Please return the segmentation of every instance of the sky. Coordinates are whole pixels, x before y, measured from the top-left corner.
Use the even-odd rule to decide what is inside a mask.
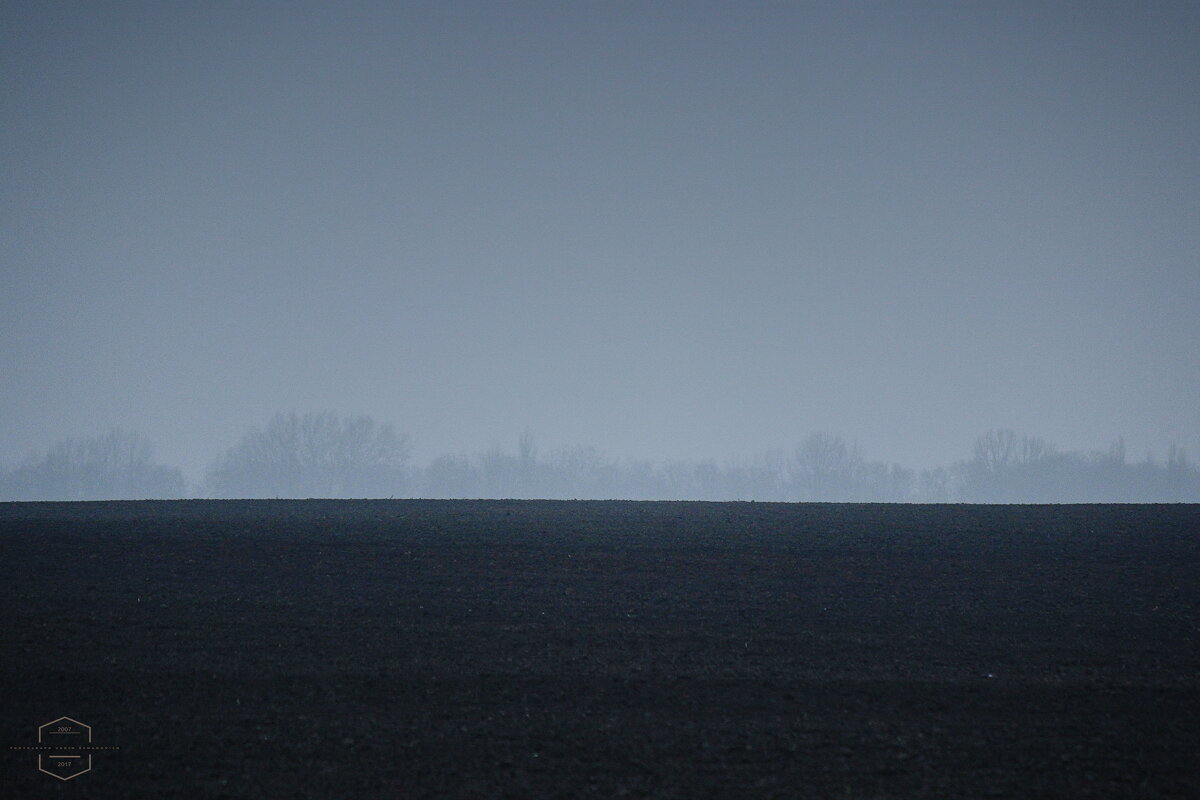
[[[619,458],[724,460],[791,446],[813,430],[845,435],[869,457],[923,468],[968,457],[975,437],[995,427],[1043,437],[1066,449],[1102,449],[1122,435],[1133,458],[1177,444],[1200,458],[1200,10],[1196,3],[342,2],[7,3],[0,7],[0,464],[10,465],[64,437],[97,435],[115,426],[141,431],[193,480],[244,432],[281,410],[365,413],[408,434],[418,463],[444,453],[477,453],[531,429],[541,450],[592,444]]]

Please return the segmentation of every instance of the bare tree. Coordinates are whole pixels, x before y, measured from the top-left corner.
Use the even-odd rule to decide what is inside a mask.
[[[813,433],[796,447],[791,465],[792,481],[799,498],[803,500],[838,501],[851,499],[857,471],[861,467],[863,460],[856,447],[848,447],[843,437],[824,433]]]
[[[988,473],[994,473],[1016,464],[1018,459],[1019,441],[1014,431],[1007,429],[1001,430],[992,430],[981,436],[975,441],[973,462]]]
[[[176,498],[185,495],[185,482],[179,469],[153,463],[153,452],[149,441],[136,432],[115,428],[105,434],[91,438],[60,440],[43,454],[29,458],[6,477],[3,495],[12,500],[66,500]]]
[[[332,412],[292,414],[277,413],[264,428],[251,430],[213,466],[208,475],[209,487],[220,496],[270,497],[279,496],[303,497],[394,496],[404,484],[409,447],[406,437],[397,434],[390,425],[378,423],[368,416],[342,417]]]

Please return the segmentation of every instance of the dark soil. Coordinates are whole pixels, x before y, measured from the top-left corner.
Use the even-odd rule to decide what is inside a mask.
[[[1196,798],[1200,796],[1200,512],[1197,506],[928,506],[569,502],[321,501],[0,504],[1,726],[5,748],[37,744],[37,727],[65,715],[92,726],[96,750],[91,772],[64,783],[36,770],[36,752],[6,749],[0,792],[5,798],[603,798],[810,797],[847,798]]]

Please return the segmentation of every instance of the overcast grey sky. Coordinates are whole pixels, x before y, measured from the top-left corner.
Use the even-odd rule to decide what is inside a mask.
[[[750,455],[822,430],[848,435],[871,457],[921,467],[965,457],[975,436],[995,426],[1046,437],[1067,449],[1101,447],[1123,434],[1134,458],[1176,442],[1200,457],[1200,3],[597,3],[9,2],[0,7],[3,108],[0,259],[0,462],[9,464],[63,436],[96,434],[116,424],[141,430],[194,478],[248,427],[288,409],[368,413],[410,434],[420,462],[444,452],[477,452],[531,427],[542,449],[592,443],[615,455],[664,459]]]

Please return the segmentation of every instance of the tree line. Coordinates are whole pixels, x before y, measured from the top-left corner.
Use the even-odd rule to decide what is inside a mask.
[[[513,452],[497,446],[475,456],[445,454],[422,466],[412,464],[408,437],[369,417],[324,413],[277,413],[265,425],[250,429],[209,467],[202,484],[189,486],[178,468],[155,463],[149,442],[140,434],[117,429],[96,438],[64,440],[8,470],[0,470],[0,500],[62,500],[200,497],[248,498],[367,497],[734,500],[774,501],[1050,503],[1057,502],[1200,502],[1200,471],[1174,446],[1163,460],[1128,461],[1122,439],[1097,452],[1060,452],[1046,440],[993,429],[977,438],[969,457],[948,466],[919,471],[870,459],[840,435],[812,433],[789,450],[778,449],[741,462],[619,460],[594,447],[565,447],[541,455],[530,432],[522,433]]]

